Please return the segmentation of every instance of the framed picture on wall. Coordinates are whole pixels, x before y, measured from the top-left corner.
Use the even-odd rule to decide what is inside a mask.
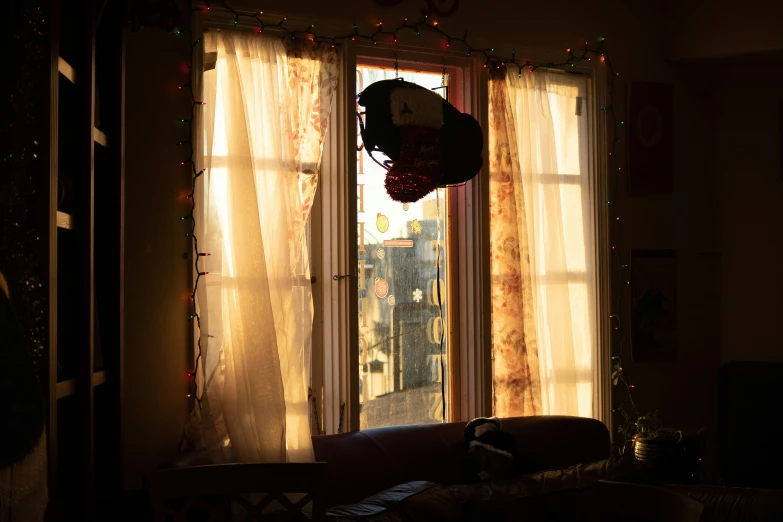
[[[670,360],[675,359],[677,354],[676,263],[676,252],[672,250],[633,250],[631,254],[630,273],[631,300],[631,338],[632,358],[634,362]]]
[[[673,189],[672,144],[673,90],[671,85],[656,83],[633,81],[630,86],[629,100],[628,143],[628,175],[629,193],[633,196],[640,196],[671,193]]]

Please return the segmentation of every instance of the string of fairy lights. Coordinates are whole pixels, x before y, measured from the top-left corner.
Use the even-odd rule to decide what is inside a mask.
[[[195,321],[196,335],[196,355],[193,368],[187,375],[192,381],[193,392],[186,395],[194,399],[200,410],[201,404],[201,398],[198,385],[198,374],[202,358],[202,340],[201,319],[198,312],[197,299],[198,286],[201,278],[206,276],[209,272],[202,270],[200,265],[202,258],[211,254],[200,251],[196,231],[196,182],[204,173],[206,169],[197,170],[194,142],[194,119],[196,115],[196,108],[205,105],[205,102],[197,100],[193,87],[193,60],[197,46],[200,44],[200,39],[193,40],[189,29],[184,32],[188,36],[190,51],[189,60],[186,65],[188,72],[188,81],[177,88],[187,93],[190,99],[190,112],[189,117],[179,119],[179,123],[185,125],[187,130],[187,138],[178,143],[178,147],[184,147],[188,151],[180,166],[188,166],[192,173],[190,191],[186,197],[190,202],[190,212],[179,219],[189,222],[190,229],[185,235],[191,239],[194,257],[194,269],[196,275],[190,297],[191,309],[188,321]],[[174,34],[180,35],[182,31],[174,28]],[[190,257],[187,253],[186,260]]]
[[[428,31],[442,37],[448,49],[464,51],[466,57],[483,57],[485,67],[515,72],[520,76],[524,73],[531,74],[540,69],[566,69],[584,61],[590,62],[595,58],[605,65],[607,81],[606,104],[600,108],[606,115],[607,166],[611,176],[608,205],[613,226],[610,234],[612,263],[618,273],[613,285],[612,307],[617,311],[611,314],[612,380],[614,385],[622,385],[621,391],[613,394],[611,413],[619,414],[618,431],[628,437],[639,416],[633,397],[635,386],[627,380],[622,360],[628,346],[620,312],[624,310],[624,295],[629,284],[627,255],[614,244],[622,238],[622,223],[617,208],[618,193],[622,167],[618,152],[620,145],[620,128],[626,123],[617,117],[615,106],[615,81],[620,73],[615,71],[603,37],[599,37],[594,48],[587,41],[580,50],[566,49],[566,58],[557,62],[542,62],[517,59],[515,49],[508,59],[497,55],[494,47],[476,47],[469,42],[466,31],[462,36],[454,36],[443,30],[438,23],[425,14],[413,23],[408,17],[392,28],[379,22],[371,32],[362,32],[355,23],[352,30],[341,35],[326,35],[315,33],[315,23],[302,28],[291,27],[286,16],[273,23],[263,11],[247,12],[237,10],[226,0],[211,1],[205,0],[200,6],[191,5],[192,14],[209,14],[218,3],[217,9],[231,14],[234,25],[250,23],[259,35],[268,30],[291,39],[330,43],[334,47],[345,41],[363,41],[373,43],[397,43],[400,35],[406,32],[421,36],[422,31]],[[170,31],[176,35],[186,34],[189,42],[188,82],[179,87],[191,100],[190,116],[179,120],[187,129],[187,138],[177,144],[187,150],[182,165],[189,165],[192,173],[191,190],[187,197],[190,201],[190,212],[181,219],[190,223],[190,229],[186,234],[192,241],[196,276],[190,296],[191,308],[189,320],[196,323],[196,356],[193,370],[187,374],[193,381],[192,392],[188,394],[200,409],[201,403],[197,377],[202,357],[202,344],[201,319],[198,313],[197,293],[200,280],[209,274],[200,267],[201,258],[211,254],[200,251],[196,234],[196,183],[205,170],[197,170],[193,139],[195,110],[205,103],[198,100],[193,88],[193,59],[201,38],[194,39],[191,31],[172,27]]]

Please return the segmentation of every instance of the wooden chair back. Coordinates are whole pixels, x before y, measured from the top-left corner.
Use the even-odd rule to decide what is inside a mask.
[[[588,519],[592,522],[700,522],[703,507],[701,503],[686,496],[668,489],[636,484],[605,481],[599,481],[594,495],[590,495],[592,500]]]
[[[198,466],[161,470],[146,474],[145,481],[154,522],[247,521],[323,521],[325,517],[325,494],[326,462],[314,463],[285,463],[229,464]],[[311,503],[311,516],[304,515],[303,509]],[[293,501],[291,495],[297,494]]]

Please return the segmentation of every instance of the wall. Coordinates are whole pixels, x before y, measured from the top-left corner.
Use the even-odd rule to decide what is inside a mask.
[[[775,0],[745,0],[741,2],[730,0],[668,0],[669,18],[672,22],[671,38],[668,42],[671,58],[678,60],[689,60],[710,59],[731,56],[767,53],[783,51],[783,33],[780,29],[780,22],[783,18],[783,3]]]
[[[783,150],[781,105],[783,101],[783,60],[764,60],[726,66],[718,70],[721,84],[717,97],[719,106],[716,155],[718,174],[716,181],[722,183],[723,261],[722,362],[745,360],[783,362],[783,345],[780,328],[783,311],[783,271],[780,264],[783,259],[783,168],[780,161]]]
[[[188,366],[189,343],[187,297],[189,282],[188,263],[181,255],[189,250],[189,243],[185,235],[187,224],[178,219],[188,212],[186,200],[181,197],[188,192],[189,174],[180,164],[184,151],[175,145],[183,139],[178,119],[191,110],[176,85],[187,82],[187,75],[181,69],[186,57],[188,44],[162,32],[145,30],[127,37],[126,89],[125,314],[124,386],[122,428],[126,488],[141,487],[142,473],[176,457],[178,442],[188,410],[186,370]]]
[[[678,349],[676,358],[670,361],[650,362],[632,362],[624,365],[635,387],[635,402],[641,414],[659,409],[663,425],[680,429],[707,429],[708,453],[714,451],[717,384],[720,361],[721,270],[722,264],[720,183],[716,181],[715,134],[716,114],[714,96],[716,86],[708,66],[673,66],[673,163],[674,191],[670,194],[642,197],[629,197],[624,189],[620,201],[620,209],[627,218],[623,244],[629,249],[675,249],[677,254],[676,292]],[[705,459],[709,474],[714,473],[711,459]]]
[[[618,108],[625,107],[625,82],[629,78],[675,84],[674,162],[675,193],[666,197],[628,199],[623,182],[618,207],[627,224],[623,248],[676,248],[678,252],[678,297],[681,344],[676,362],[627,364],[627,370],[638,386],[637,401],[641,410],[660,409],[666,425],[680,427],[711,427],[714,394],[720,355],[721,257],[721,191],[715,175],[714,113],[710,77],[690,68],[673,68],[666,60],[661,42],[670,36],[662,12],[639,2],[613,0],[588,6],[580,1],[568,0],[564,2],[510,3],[501,11],[484,2],[462,2],[455,16],[439,20],[443,29],[460,34],[466,27],[478,45],[504,43],[506,55],[513,45],[519,58],[526,49],[553,50],[558,58],[566,47],[577,47],[604,35],[618,71]],[[126,406],[124,418],[128,485],[138,483],[141,472],[173,457],[186,412],[180,378],[189,352],[182,295],[188,289],[187,266],[180,258],[188,243],[176,240],[184,230],[176,218],[184,213],[176,201],[177,192],[187,186],[187,178],[179,175],[176,125],[178,97],[173,89],[184,78],[178,67],[184,55],[173,37],[149,31],[128,37],[128,129],[126,265],[127,269]],[[359,8],[351,3],[300,1],[292,11],[288,1],[270,0],[263,3],[264,11],[307,21],[325,20],[364,23],[383,21],[390,25],[406,16],[413,18],[425,3],[421,0],[405,0],[392,9],[367,1]],[[251,11],[261,8],[256,1],[234,3]]]

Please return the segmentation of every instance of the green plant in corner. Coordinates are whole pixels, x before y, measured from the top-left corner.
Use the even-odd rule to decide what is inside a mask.
[[[619,356],[614,356],[611,376],[613,387],[622,386],[624,390],[624,398],[616,407],[612,409],[612,413],[619,413],[622,417],[617,427],[617,432],[623,435],[625,447],[639,436],[652,437],[660,430],[660,415],[658,409],[641,416],[633,400],[632,391],[636,386],[629,384],[626,379],[621,360]]]

